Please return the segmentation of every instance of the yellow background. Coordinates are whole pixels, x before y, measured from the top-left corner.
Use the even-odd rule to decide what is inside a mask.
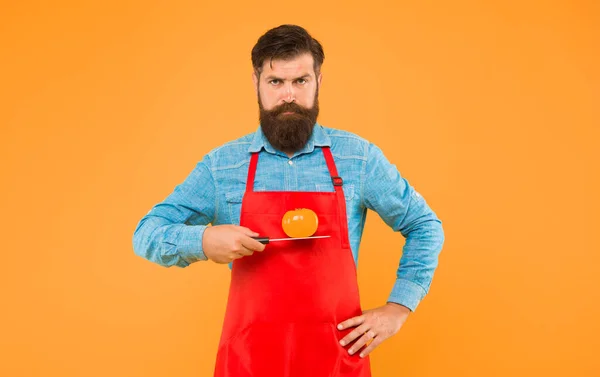
[[[228,288],[228,268],[201,262],[184,269],[166,269],[133,255],[131,240],[136,224],[153,205],[163,200],[210,149],[256,129],[258,112],[251,79],[250,50],[262,32],[283,23],[300,23],[323,43],[326,55],[321,100],[321,124],[354,132],[377,144],[443,220],[447,241],[429,294],[398,334],[373,352],[373,376],[600,376],[599,201],[600,4],[596,1],[461,1],[327,2],[318,1],[233,3],[112,1],[104,2],[3,2],[0,9],[0,86],[2,242],[0,376],[211,376]],[[361,248],[359,275],[363,307],[383,305],[393,284],[403,238],[389,230],[376,214],[370,212]]]

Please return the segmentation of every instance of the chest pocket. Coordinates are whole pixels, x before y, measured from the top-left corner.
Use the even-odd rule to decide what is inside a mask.
[[[230,192],[226,192],[225,196],[230,223],[236,225],[240,225],[241,206],[245,191],[234,191]],[[357,195],[356,196],[354,185],[348,184],[344,184],[343,189],[346,202],[350,204],[356,199]],[[332,184],[316,184],[316,191],[323,192],[334,192]],[[255,189],[258,191],[265,191],[263,190]]]
[[[355,190],[354,185],[350,184],[345,184],[342,186],[346,202],[349,202],[355,199]],[[316,184],[316,191],[323,192],[333,192],[334,190],[332,184]]]
[[[229,216],[230,224],[236,225],[240,225],[240,220],[242,200],[245,193],[245,191],[234,191],[232,192],[226,192],[225,197],[227,205],[227,208]]]

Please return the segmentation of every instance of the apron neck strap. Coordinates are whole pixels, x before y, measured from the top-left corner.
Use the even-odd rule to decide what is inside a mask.
[[[341,192],[341,188],[343,184],[343,180],[338,174],[334,160],[329,147],[323,147],[322,150],[328,167],[334,188],[336,192]]]
[[[246,192],[252,192],[253,190],[255,177],[256,167],[257,165],[259,152],[253,152],[251,156],[246,186]]]
[[[334,160],[329,147],[322,147],[322,151],[329,171],[332,179],[332,181],[335,191],[340,191],[343,184],[342,178],[338,176],[338,174]],[[246,187],[246,191],[250,192],[254,191],[254,184],[256,169],[258,162],[259,152],[253,152],[251,156],[249,167],[247,180]]]

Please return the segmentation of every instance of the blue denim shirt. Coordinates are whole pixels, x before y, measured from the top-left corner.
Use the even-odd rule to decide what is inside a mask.
[[[134,232],[133,245],[136,254],[160,265],[185,267],[194,262],[207,260],[202,248],[202,237],[207,225],[234,224],[239,226],[242,199],[244,194],[251,152],[261,151],[254,186],[255,191],[335,191],[320,147],[330,146],[338,172],[344,181],[343,188],[347,206],[347,219],[351,249],[356,263],[368,208],[377,212],[386,224],[406,238],[395,282],[388,301],[398,303],[414,310],[428,291],[444,240],[444,235],[440,221],[421,195],[417,193],[386,158],[377,146],[352,133],[324,127],[317,123],[307,145],[290,158],[284,153],[274,149],[265,138],[260,127],[256,132],[225,144],[209,152],[163,202],[157,204],[141,219]]]

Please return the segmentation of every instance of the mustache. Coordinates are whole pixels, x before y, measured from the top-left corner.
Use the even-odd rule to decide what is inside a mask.
[[[310,109],[306,109],[303,107],[299,105],[294,102],[289,102],[291,103],[284,103],[269,111],[268,112],[273,116],[277,116],[286,112],[293,112],[300,115],[306,115],[310,114]]]

